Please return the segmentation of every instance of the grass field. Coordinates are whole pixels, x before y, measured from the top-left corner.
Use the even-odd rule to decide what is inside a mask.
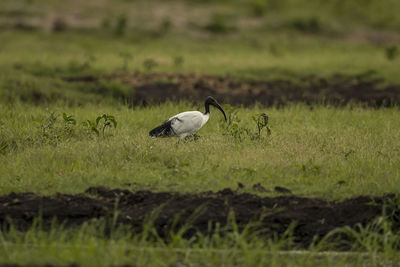
[[[261,102],[245,107],[221,103],[231,120],[227,124],[218,110],[212,108],[210,121],[198,132],[198,137],[180,143],[176,138],[153,139],[148,136],[149,131],[171,116],[182,111],[204,109],[204,99],[132,106],[127,99],[134,96],[135,87],[115,79],[82,80],[114,74],[151,73],[192,73],[231,77],[240,80],[288,80],[294,83],[311,75],[321,78],[339,74],[351,76],[370,72],[386,86],[400,85],[400,25],[397,1],[350,1],[343,3],[333,0],[323,4],[319,1],[270,1],[211,0],[204,3],[197,1],[94,1],[66,1],[62,4],[51,0],[4,0],[0,5],[0,195],[29,192],[54,197],[57,193],[78,194],[93,186],[160,192],[198,193],[229,188],[238,192],[273,197],[283,195],[273,190],[277,186],[288,188],[295,196],[339,200],[363,195],[380,196],[400,192],[400,135],[399,106],[376,108],[358,102],[339,107],[327,104],[292,103],[282,106],[265,106]],[[55,223],[50,230],[42,228],[39,222],[27,231],[3,227],[0,233],[0,264],[43,265],[65,266],[74,263],[84,266],[188,266],[398,266],[398,223],[383,217],[368,226],[364,223],[357,231],[346,228],[352,252],[339,254],[330,252],[341,240],[317,243],[305,250],[294,245],[291,235],[263,238],[234,227],[223,234],[185,239],[183,232],[171,233],[168,239],[157,236],[150,222],[144,232],[135,234],[117,225],[105,234],[103,220],[87,222],[78,228],[66,229]],[[255,118],[262,113],[268,114],[270,134],[264,128],[258,138]],[[117,124],[106,127],[102,118],[96,127],[91,125],[104,114],[113,116]],[[2,214],[0,220],[5,226],[7,214]],[[256,190],[259,183],[265,190]]]
[[[307,251],[283,251],[281,249],[287,241],[277,240],[274,243],[248,239],[243,235],[237,234],[230,237],[205,239],[198,242],[189,242],[178,237],[174,240],[174,244],[166,244],[154,241],[150,242],[142,241],[141,237],[137,238],[115,234],[115,237],[99,237],[96,229],[86,227],[73,234],[65,231],[55,231],[51,233],[31,232],[23,236],[12,234],[12,242],[2,242],[1,258],[9,262],[17,262],[21,264],[29,264],[33,262],[40,266],[50,262],[56,266],[62,266],[79,263],[83,266],[120,266],[133,263],[138,266],[185,266],[189,265],[200,266],[266,266],[363,266],[378,266],[385,265],[392,266],[399,258],[394,251],[379,252],[375,251],[363,252],[321,252],[317,249],[311,249]]]
[[[307,196],[329,197],[338,199],[362,194],[379,195],[398,190],[400,175],[398,168],[400,148],[398,112],[397,108],[380,109],[315,107],[311,112],[306,106],[299,105],[280,109],[244,108],[238,109],[236,120],[239,130],[228,129],[219,111],[213,111],[211,121],[199,132],[200,136],[198,140],[177,145],[177,139],[151,139],[147,133],[164,119],[183,110],[198,109],[184,103],[178,105],[170,103],[155,107],[130,109],[124,106],[94,105],[72,108],[60,105],[43,108],[19,103],[2,107],[2,140],[8,145],[3,151],[1,173],[2,193],[32,191],[44,194],[52,194],[56,192],[77,193],[84,191],[88,186],[102,185],[161,191],[173,190],[183,192],[216,191],[227,187],[235,189],[239,181],[250,188],[252,184],[260,183],[266,187],[285,186],[297,194]],[[115,116],[118,128],[106,128],[104,135],[98,136],[82,123],[88,120],[94,120],[103,113]],[[257,131],[257,126],[250,116],[266,112],[270,118],[271,135],[262,132],[262,139],[250,140]],[[76,126],[64,121],[63,112],[76,119]],[[244,132],[244,128],[250,129],[250,133]],[[51,113],[56,118],[53,123]]]

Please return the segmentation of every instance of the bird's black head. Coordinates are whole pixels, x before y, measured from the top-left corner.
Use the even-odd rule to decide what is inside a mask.
[[[208,96],[205,102],[205,107],[206,111],[205,114],[209,113],[209,106],[212,105],[217,108],[223,113],[225,120],[225,121],[227,120],[226,115],[223,109],[222,108],[214,98],[210,96]]]

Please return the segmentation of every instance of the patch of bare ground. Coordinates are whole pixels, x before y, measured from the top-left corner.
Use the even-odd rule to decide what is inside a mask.
[[[350,42],[361,43],[369,43],[377,45],[394,45],[399,43],[400,41],[400,37],[399,33],[395,31],[385,30],[375,30],[362,28],[358,28],[346,35],[346,39],[350,41]]]
[[[195,100],[202,99],[209,95],[214,96],[224,103],[249,106],[258,103],[264,106],[283,105],[291,103],[320,104],[328,104],[336,106],[345,105],[349,103],[359,103],[375,107],[383,107],[400,104],[400,85],[386,85],[382,79],[374,77],[371,73],[349,76],[336,74],[325,78],[310,76],[303,77],[297,81],[283,80],[246,81],[224,76],[203,75],[194,73],[180,73],[176,74],[158,73],[141,73],[137,72],[126,74],[112,74],[99,77],[83,77],[67,78],[68,81],[91,81],[102,78],[120,81],[133,89],[130,97],[133,104],[155,104],[170,100]]]
[[[308,247],[315,236],[322,237],[334,229],[339,227],[348,226],[352,227],[359,223],[366,225],[382,214],[383,204],[395,195],[388,195],[383,197],[361,196],[337,202],[289,195],[274,197],[262,197],[247,193],[241,193],[227,189],[216,192],[206,192],[195,194],[184,194],[169,192],[156,193],[149,191],[142,191],[132,192],[127,190],[113,189],[102,187],[91,187],[82,194],[75,195],[59,194],[52,197],[39,196],[33,193],[12,193],[0,197],[0,221],[3,231],[7,229],[10,222],[16,227],[22,230],[27,229],[31,226],[34,219],[40,216],[44,227],[49,226],[54,218],[59,222],[65,223],[65,227],[78,226],[92,219],[105,218],[112,220],[113,216],[117,213],[116,225],[126,225],[135,233],[141,233],[144,222],[151,212],[158,211],[153,225],[161,238],[167,238],[169,231],[182,227],[186,223],[190,224],[184,234],[185,239],[195,235],[198,231],[204,234],[210,234],[215,229],[216,223],[223,227],[229,222],[230,211],[234,212],[237,225],[241,229],[252,222],[259,222],[253,226],[262,235],[269,236],[273,234],[282,235],[292,223],[296,224],[293,230],[294,243],[301,247]],[[192,218],[189,222],[187,218]]]

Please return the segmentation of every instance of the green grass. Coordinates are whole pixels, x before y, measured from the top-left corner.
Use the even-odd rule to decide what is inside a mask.
[[[238,112],[239,127],[249,128],[253,133],[243,135],[242,140],[227,130],[221,114],[214,109],[210,121],[199,133],[202,137],[196,141],[176,145],[178,139],[151,139],[147,132],[169,117],[181,111],[201,108],[182,103],[178,105],[170,103],[152,107],[131,109],[118,105],[89,105],[82,107],[67,107],[62,104],[43,107],[18,103],[11,106],[1,106],[1,139],[8,146],[2,150],[0,169],[1,193],[33,191],[42,194],[52,194],[56,192],[79,193],[91,186],[102,185],[113,187],[125,187],[133,190],[146,189],[161,191],[197,192],[210,190],[214,191],[226,188],[237,188],[237,183],[242,182],[250,192],[253,184],[260,183],[268,189],[278,185],[290,188],[295,194],[337,199],[364,194],[380,195],[400,191],[400,154],[398,108],[381,109],[316,107],[312,110],[305,106],[295,105],[280,109],[240,108]],[[89,120],[93,121],[104,113],[114,115],[119,126],[105,130],[105,136],[98,136],[81,123]],[[256,132],[256,125],[250,117],[263,111],[269,115],[272,134],[263,136],[260,140],[251,140],[251,135]],[[77,125],[66,125],[62,117],[63,112],[74,117]],[[53,111],[57,121],[49,127],[49,117]]]
[[[376,71],[377,75],[392,83],[399,83],[398,70],[400,66],[400,60],[388,60],[385,55],[386,46],[379,46],[363,43],[352,43],[347,41],[315,37],[308,38],[301,35],[285,33],[263,36],[258,33],[250,33],[235,37],[219,37],[200,39],[175,36],[156,39],[145,36],[120,38],[107,35],[91,34],[85,35],[70,33],[48,34],[40,33],[1,32],[0,37],[4,42],[0,45],[1,69],[3,78],[23,73],[40,75],[45,76],[57,74],[80,73],[103,73],[127,71],[145,71],[144,61],[151,59],[159,64],[151,71],[174,72],[195,72],[235,76],[241,78],[268,79],[277,78],[292,78],[307,75],[328,76],[336,73],[347,74],[356,74],[372,70]],[[176,57],[183,57],[183,64],[174,64]],[[125,65],[125,55],[131,56]],[[225,42],[230,42],[228,47]]]
[[[41,265],[49,264],[60,265],[78,264],[82,266],[117,266],[125,264],[133,264],[139,266],[185,266],[189,265],[200,266],[206,265],[217,266],[324,266],[328,265],[337,266],[378,266],[392,263],[400,260],[396,251],[399,240],[398,234],[391,231],[387,221],[380,219],[369,228],[361,229],[361,233],[346,229],[339,230],[350,238],[355,238],[353,252],[333,252],[324,250],[332,246],[334,242],[329,244],[322,242],[313,244],[308,250],[296,250],[291,238],[290,230],[283,236],[272,238],[259,238],[256,233],[247,230],[239,231],[231,223],[229,232],[220,231],[208,236],[198,234],[189,240],[182,237],[182,232],[170,232],[167,241],[158,237],[153,230],[151,220],[143,223],[147,226],[143,232],[135,235],[123,228],[114,228],[105,236],[104,231],[104,223],[100,221],[93,221],[78,228],[66,230],[55,224],[47,231],[42,230],[39,219],[28,231],[22,233],[12,228],[7,232],[0,232],[0,263],[5,262],[10,264]]]
[[[381,195],[400,191],[400,124],[398,107],[375,109],[352,105],[345,107],[290,105],[283,108],[239,107],[233,124],[239,128],[227,128],[219,112],[213,109],[211,119],[201,131],[199,140],[177,144],[178,139],[150,139],[148,131],[176,113],[190,109],[203,110],[202,98],[196,103],[167,103],[157,106],[128,108],[119,100],[132,97],[134,89],[116,81],[68,82],[63,78],[119,73],[139,72],[198,73],[232,76],[239,79],[288,79],[294,81],[306,75],[326,77],[336,74],[352,75],[373,71],[388,84],[400,84],[398,1],[312,1],[257,1],[227,0],[154,2],[146,6],[143,1],[87,1],[78,5],[76,1],[33,0],[19,1],[0,2],[0,25],[6,29],[0,32],[0,194],[29,191],[44,195],[53,195],[58,192],[74,194],[84,192],[89,186],[105,186],[138,190],[189,192],[217,191],[226,188],[237,189],[239,181],[246,187],[237,191],[269,196],[279,193],[259,193],[251,187],[258,183],[268,189],[278,186],[289,188],[296,195],[338,200],[359,195]],[[0,263],[67,265],[74,262],[84,266],[105,266],[135,263],[140,266],[218,265],[237,266],[366,266],[389,265],[398,263],[398,235],[385,220],[380,219],[367,226],[358,226],[357,231],[347,228],[339,230],[349,236],[354,254],[321,254],[320,250],[328,250],[336,245],[331,239],[311,247],[303,253],[282,252],[282,249],[295,249],[288,235],[273,239],[257,238],[253,232],[231,231],[228,235],[207,237],[199,235],[188,241],[178,233],[172,233],[168,242],[153,235],[151,223],[146,226],[147,232],[135,235],[123,229],[113,230],[111,236],[103,234],[101,223],[92,222],[79,228],[66,230],[56,225],[46,232],[36,224],[27,233],[12,229],[0,232]],[[85,124],[86,120],[94,121],[103,114],[113,115],[118,123],[117,128],[107,128],[98,135]],[[262,112],[269,114],[270,137],[264,131],[260,139],[252,140],[257,128],[251,117]],[[77,124],[63,120],[63,113],[74,118]],[[75,24],[70,24],[70,13],[77,14]],[[50,10],[60,17],[47,17]],[[58,18],[58,33],[53,29]],[[227,111],[233,108],[224,103]]]

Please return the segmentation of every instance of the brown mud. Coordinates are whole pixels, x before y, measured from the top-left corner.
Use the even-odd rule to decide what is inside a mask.
[[[364,105],[376,107],[383,107],[400,104],[400,85],[387,85],[384,80],[376,77],[372,71],[358,75],[350,76],[336,74],[325,78],[310,76],[302,77],[296,81],[284,80],[245,81],[226,76],[201,75],[193,73],[189,74],[143,73],[136,72],[128,74],[111,74],[96,78],[114,79],[132,88],[131,101],[132,105],[143,104],[155,104],[164,102],[168,100],[186,100],[198,102],[199,99],[203,99],[209,95],[213,96],[223,103],[248,106],[256,103],[266,106],[279,106],[291,103],[320,104],[328,104],[336,106],[341,106],[350,103],[360,103]],[[68,81],[92,81],[94,77],[76,77]]]
[[[177,230],[187,222],[189,226],[184,234],[184,238],[190,238],[198,232],[205,234],[210,234],[218,223],[222,228],[230,222],[230,212],[234,213],[236,223],[241,230],[251,222],[258,222],[255,226],[260,235],[270,236],[275,234],[281,237],[291,224],[294,224],[293,234],[294,242],[297,246],[305,248],[311,244],[315,236],[323,237],[335,228],[346,226],[354,227],[358,223],[366,225],[382,214],[384,204],[395,196],[390,194],[383,197],[360,196],[338,202],[287,195],[274,197],[263,197],[246,193],[241,193],[227,189],[217,192],[207,192],[196,194],[183,194],[167,192],[156,193],[148,191],[140,191],[134,192],[118,189],[110,189],[103,187],[91,187],[82,194],[75,195],[59,194],[52,197],[39,196],[32,193],[13,193],[0,197],[0,222],[3,232],[7,230],[10,222],[19,229],[24,230],[29,229],[36,217],[41,216],[42,225],[49,226],[54,218],[68,227],[78,226],[93,219],[112,219],[114,215],[118,214],[116,224],[127,226],[134,233],[140,233],[144,224],[152,212],[156,212],[154,226],[161,238],[168,238],[168,233],[172,230]]]

